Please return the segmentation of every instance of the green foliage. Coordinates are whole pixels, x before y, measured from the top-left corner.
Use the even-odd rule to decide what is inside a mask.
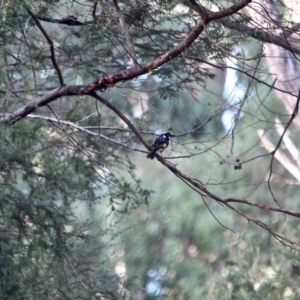
[[[276,116],[286,125],[290,118],[272,88],[273,82],[267,72],[268,66],[263,59],[249,59],[244,57],[257,57],[261,47],[236,30],[225,28],[218,20],[208,24],[202,34],[180,55],[149,73],[101,92],[102,96],[124,115],[123,120],[106,106],[88,96],[62,97],[49,102],[18,122],[0,127],[0,299],[273,299],[298,299],[299,254],[270,237],[268,229],[299,239],[298,221],[278,214],[271,215],[264,210],[248,205],[236,204],[237,213],[201,193],[197,193],[156,160],[146,160],[146,149],[123,121],[127,117],[149,143],[157,133],[168,131],[178,136],[164,153],[177,168],[219,197],[245,199],[261,204],[279,203],[288,210],[299,211],[299,186],[291,183],[291,176],[279,162],[266,155],[256,130],[265,130],[273,144],[278,143],[278,134],[273,123]],[[125,24],[118,14],[114,1],[13,1],[2,2],[0,21],[0,111],[3,118],[53,90],[60,84],[56,63],[67,86],[84,85],[96,80],[98,76],[121,70],[125,72],[135,64],[144,65],[161,56],[184,40],[201,19],[192,9],[189,1],[118,1]],[[239,72],[235,84],[248,91],[243,98],[224,101],[224,64],[229,58]],[[238,112],[232,128],[226,132],[220,119],[228,108]],[[241,12],[231,18],[232,26],[247,25],[250,19],[248,13]],[[60,22],[71,16],[83,24],[77,27]],[[222,4],[206,0],[205,7],[223,9]],[[249,214],[262,228],[243,218],[242,214]],[[293,134],[295,144],[299,149],[299,138]],[[49,38],[53,44],[55,56],[50,50]],[[24,5],[37,17],[30,17]],[[268,177],[272,161],[273,178]],[[131,42],[136,55],[129,52]],[[39,28],[38,23],[45,29],[46,35]],[[237,2],[228,1],[226,7]]]
[[[72,209],[73,205],[83,203],[91,207],[94,203],[101,203],[105,197],[105,191],[96,196],[93,183],[100,181],[98,176],[88,167],[89,163],[63,146],[63,141],[55,137],[49,139],[49,130],[40,123],[25,122],[9,128],[1,127],[1,200],[0,205],[1,235],[1,299],[50,298],[60,297],[85,298],[100,293],[110,293],[117,296],[117,279],[111,270],[105,254],[110,245],[105,246],[99,237],[99,231],[91,230],[83,224],[78,223]],[[113,176],[109,179],[122,189],[125,184],[120,180]],[[90,278],[96,278],[95,274],[101,275],[102,280],[86,280]],[[122,202],[130,201],[129,197],[125,197]],[[110,285],[104,284],[105,280],[110,281]],[[131,186],[127,186],[128,193]],[[115,192],[120,195],[121,191]]]

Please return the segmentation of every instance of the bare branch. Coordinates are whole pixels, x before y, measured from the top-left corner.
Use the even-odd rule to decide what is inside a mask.
[[[298,95],[298,96],[295,107],[290,119],[285,128],[280,138],[276,147],[273,152],[275,153],[278,149],[279,148],[285,134],[291,124],[295,118],[298,114],[299,109],[300,95],[300,89]]]
[[[264,51],[266,59],[271,76],[274,81],[274,87],[282,89],[286,91],[285,94],[276,89],[276,94],[283,104],[287,112],[291,115],[295,113],[296,100],[292,94],[299,93],[300,87],[300,71],[298,65],[297,57],[295,56],[296,52],[292,49],[281,49],[276,45],[268,43],[264,45]],[[251,4],[252,19],[261,19],[261,26],[270,32],[274,32],[275,28],[279,26],[281,27],[283,22],[281,16],[281,14],[273,1],[266,1],[262,3],[255,3]],[[294,124],[299,127],[300,125],[300,117],[296,118],[293,118]],[[288,43],[287,37],[281,36]]]
[[[273,207],[258,203],[246,200],[247,199],[241,199],[227,198],[229,199],[224,199],[224,203],[238,203],[253,206],[265,211],[272,211],[287,214],[294,217],[299,218],[300,218],[300,213],[298,212],[293,211],[280,208]]]
[[[245,72],[245,70],[230,66],[226,66],[218,63],[214,63],[199,57],[192,56],[186,55],[180,55],[181,57],[194,60],[199,62],[207,64],[218,69],[220,69],[224,71],[227,69],[231,69],[246,75],[246,76],[250,78],[254,81],[259,82],[257,83],[263,84],[273,90],[279,91],[280,92],[285,93],[289,95],[296,96],[290,92],[280,88],[278,86],[274,86],[274,81],[273,84],[270,84],[251,74],[246,70]]]
[[[282,35],[269,34],[269,33],[262,30],[235,22],[231,20],[227,17],[228,18],[223,18],[217,21],[221,23],[225,27],[236,31],[246,35],[262,42],[267,43],[274,44],[292,52],[299,55],[300,53],[300,49],[290,44],[290,43],[283,39]],[[194,10],[202,17],[207,15],[211,15],[213,12],[194,0],[190,0],[191,5]],[[292,33],[297,32],[299,24],[296,27],[294,24],[294,27],[285,29],[285,32],[288,32],[287,36],[291,35]]]
[[[272,195],[274,200],[277,204],[279,207],[279,204],[271,188],[270,181],[273,171],[273,163],[276,152],[279,148],[286,132],[289,127],[298,114],[299,109],[300,95],[300,88],[299,91],[298,96],[295,107],[290,119],[285,128],[275,148],[272,152],[272,156],[270,164],[270,169],[268,183],[269,190]]]
[[[94,0],[93,7],[92,15],[94,20],[95,22],[96,20],[96,14],[97,8],[98,0]]]
[[[29,56],[31,62],[32,72],[35,84],[35,92],[37,95],[37,86],[36,71],[35,69],[31,52],[31,49],[28,42],[26,34],[20,21],[20,19],[17,13],[16,14],[20,28],[21,31],[24,38],[24,40],[28,50]],[[14,58],[16,57],[14,56],[13,56]],[[19,59],[18,61],[20,61]]]
[[[67,89],[67,87],[59,87],[50,92],[50,93],[46,94],[40,98],[34,100],[10,114],[8,115],[3,115],[3,119],[0,119],[0,123],[14,123],[20,120],[25,117],[29,114],[37,110],[38,107],[44,106],[62,96],[66,95]]]
[[[48,121],[48,122],[62,124],[73,128],[77,130],[89,134],[87,135],[97,136],[104,139],[108,141],[116,144],[128,149],[139,152],[146,153],[146,151],[142,151],[142,150],[131,147],[125,144],[110,138],[104,135],[97,133],[91,131],[87,129],[72,122],[63,120],[59,120],[54,118],[38,115],[27,115],[27,118],[32,119],[36,119]]]
[[[137,66],[138,65],[136,56],[131,39],[128,29],[125,22],[123,14],[118,4],[117,0],[113,0],[113,2],[114,4],[118,15],[121,28],[122,31],[125,37],[127,46],[126,49],[133,62],[133,66]]]
[[[287,132],[284,135],[284,127],[280,120],[277,118],[275,118],[275,127],[277,131],[280,136],[283,135],[283,141],[286,147],[292,156],[295,161],[297,162],[298,168],[300,168],[300,153],[299,151],[289,136]]]
[[[148,150],[151,150],[151,147],[146,141],[141,134],[136,128],[133,124],[124,114],[108,101],[94,92],[91,92],[90,95],[102,103],[118,115],[128,126],[134,133],[138,138],[144,145]]]
[[[298,167],[294,165],[288,157],[279,149],[279,151],[278,149],[274,155],[274,156],[289,172],[291,174],[296,178],[299,183],[300,181],[300,172]],[[271,155],[274,151],[275,146],[264,134],[263,130],[258,130],[258,134],[261,140],[262,145],[267,149],[267,151],[271,153]]]
[[[292,245],[293,247],[296,245],[300,247],[300,243],[289,239],[283,236],[276,233],[260,221],[253,219],[249,217],[238,209],[228,203],[232,202],[254,206],[266,211],[271,211],[278,212],[290,215],[295,217],[300,218],[300,213],[294,211],[277,208],[257,203],[242,199],[235,199],[231,198],[227,199],[223,199],[211,192],[202,184],[196,179],[191,178],[182,172],[175,166],[157,154],[156,159],[170,170],[174,175],[181,179],[184,183],[189,185],[196,192],[202,196],[206,196],[209,197],[231,209],[248,220],[250,223],[250,221],[271,233],[274,237],[282,243],[286,242],[286,246]],[[148,143],[144,139],[141,135],[139,131],[125,115],[118,109],[113,105],[106,100],[95,93],[90,94],[104,104],[118,115],[132,130],[140,141],[150,150]]]
[[[31,11],[28,7],[25,7],[25,8],[29,14],[33,19],[37,26],[43,34],[46,39],[48,43],[50,48],[51,58],[52,63],[58,75],[60,84],[62,87],[64,84],[64,82],[62,74],[60,69],[57,63],[55,56],[55,51],[53,42],[43,27],[38,19]]]

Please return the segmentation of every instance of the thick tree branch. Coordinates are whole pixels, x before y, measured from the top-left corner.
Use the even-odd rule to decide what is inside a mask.
[[[297,212],[280,208],[276,208],[253,202],[243,199],[224,199],[214,194],[207,189],[197,180],[191,178],[179,170],[171,163],[157,155],[157,159],[171,171],[175,175],[192,186],[195,191],[203,195],[204,194],[209,197],[233,210],[250,221],[270,232],[273,236],[282,242],[284,241],[293,246],[300,246],[300,244],[277,234],[260,222],[249,217],[228,203],[231,202],[254,206],[266,211],[272,211],[290,215],[299,218],[300,214]],[[2,120],[11,121],[16,121],[23,116],[27,115],[31,112],[36,110],[38,106],[43,106],[57,98],[67,94],[73,94],[72,89],[74,87],[62,87],[53,91],[49,94],[37,100],[30,103]],[[139,131],[129,119],[124,114],[108,101],[94,92],[90,92],[90,95],[99,101],[117,114],[119,118],[123,120],[137,137],[144,145],[150,151],[150,145],[145,140]]]
[[[240,1],[229,7],[220,11],[216,12],[212,12],[202,17],[203,19],[207,20],[207,23],[213,20],[216,20],[230,16],[242,9],[248,4],[253,1],[251,0],[247,0],[243,1]]]
[[[111,74],[105,75],[101,77],[89,84],[84,87],[79,89],[76,89],[72,92],[80,94],[87,94],[93,91],[100,90],[104,90],[109,87],[113,86],[122,81],[127,81],[148,73],[177,57],[191,45],[196,39],[204,29],[207,24],[212,21],[229,15],[235,13],[244,7],[253,0],[242,0],[230,7],[219,12],[206,16],[202,19],[184,40],[172,49],[167,52],[146,65],[143,65],[139,67],[133,67],[125,70],[121,70]]]
[[[92,14],[95,24],[96,22],[96,14],[98,2],[98,0],[94,0]]]
[[[287,42],[283,35],[279,35],[271,34],[261,29],[251,27],[231,20],[230,18],[226,17],[217,21],[225,27],[236,31],[246,35],[262,42],[267,43],[274,44],[285,49],[290,51],[295,54],[300,54],[300,49],[294,46]],[[194,0],[190,0],[191,6],[201,17],[210,16],[215,13],[214,12],[206,8],[199,3]],[[285,28],[285,32],[289,33],[286,35],[289,36],[298,30],[298,26],[294,26],[291,28]]]
[[[249,4],[252,0],[241,0],[241,1],[229,8],[216,14],[212,14],[202,19],[184,40],[176,46],[164,54],[157,58],[147,64],[138,67],[134,67],[124,70],[119,70],[113,73],[102,76],[87,85],[65,86],[58,88],[38,99],[32,101],[21,108],[0,120],[0,123],[13,123],[25,117],[29,114],[33,112],[38,108],[46,105],[58,98],[62,96],[81,95],[86,95],[88,94],[99,97],[97,94],[92,94],[97,90],[104,90],[117,84],[117,83],[127,81],[148,73],[177,57],[186,49],[191,45],[204,29],[207,23],[221,17],[223,11],[224,16],[226,16],[230,13],[234,13]],[[44,30],[37,19],[35,18],[37,25],[44,34]],[[44,36],[49,38],[48,43],[53,46],[51,48],[54,54],[53,43],[47,35]],[[29,9],[28,11],[32,17],[36,17]],[[56,64],[55,56],[51,56]],[[61,74],[59,68],[57,69],[58,74]],[[148,147],[146,141],[144,146]],[[60,81],[62,85],[62,75]],[[141,135],[139,139],[143,139]]]
[[[45,16],[36,16],[36,18],[42,21],[54,23],[71,26],[83,26],[88,25],[94,23],[92,22],[86,22],[84,23],[80,21],[79,22],[75,16],[68,16],[64,18],[60,19],[56,19]]]
[[[46,94],[40,98],[34,100],[30,102],[24,106],[15,111],[10,114],[2,116],[2,119],[0,119],[0,123],[9,124],[15,123],[25,117],[29,114],[35,111],[40,107],[44,106],[60,97],[64,96],[68,94],[68,87],[64,86],[65,87],[60,87],[55,89],[49,93]]]

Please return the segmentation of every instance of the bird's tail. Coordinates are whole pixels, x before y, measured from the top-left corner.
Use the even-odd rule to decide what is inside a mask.
[[[149,158],[153,160],[155,156],[156,152],[157,151],[153,150],[147,155],[147,158]]]

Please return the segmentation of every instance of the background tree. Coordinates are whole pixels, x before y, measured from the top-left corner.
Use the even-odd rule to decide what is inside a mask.
[[[299,56],[297,12],[291,4],[244,0],[224,3],[188,1],[73,1],[2,1],[0,45],[2,67],[0,75],[1,135],[0,269],[1,299],[125,299],[129,298],[144,299],[225,299],[264,298],[268,299],[297,298],[298,293],[299,206],[297,202],[299,174],[298,156]],[[164,158],[158,156],[154,161],[146,160],[152,138],[167,130],[176,136]]]

